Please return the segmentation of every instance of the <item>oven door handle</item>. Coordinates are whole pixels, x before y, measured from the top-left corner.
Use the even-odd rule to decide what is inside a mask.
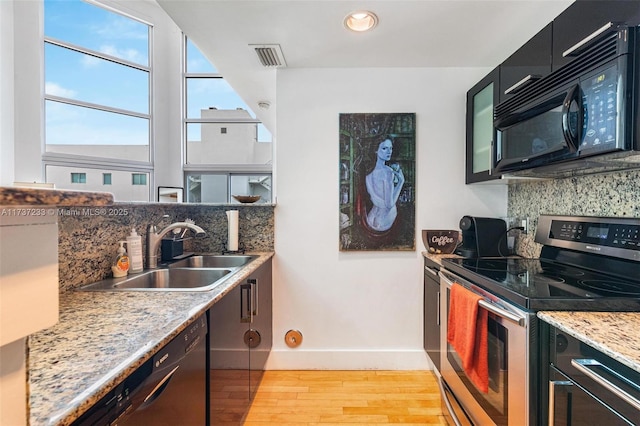
[[[496,305],[485,300],[480,300],[478,303],[479,306],[494,314],[499,317],[503,318],[519,325],[520,326],[525,326],[525,318],[519,315],[510,312]],[[447,284],[449,288],[453,285],[453,281],[449,280],[441,271],[440,275]]]
[[[620,375],[605,365],[593,359],[572,359],[570,364],[582,373],[596,382],[612,393],[632,406],[637,410],[640,410],[640,401],[610,381],[606,379],[590,369],[589,367],[600,367],[609,371],[614,376],[620,376]]]

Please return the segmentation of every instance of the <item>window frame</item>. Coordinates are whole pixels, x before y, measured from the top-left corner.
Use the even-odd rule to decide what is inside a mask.
[[[250,123],[259,125],[263,122],[257,118],[245,119],[188,118],[188,101],[187,84],[188,80],[200,78],[207,79],[213,78],[224,79],[223,75],[218,72],[204,73],[187,73],[187,55],[188,37],[183,32],[182,37],[182,133],[183,167],[183,185],[185,189],[185,202],[189,202],[188,189],[188,176],[196,174],[214,174],[227,176],[227,195],[226,204],[237,204],[232,200],[231,187],[231,175],[270,175],[272,183],[274,178],[273,167],[273,139],[270,143],[272,147],[272,161],[266,164],[191,164],[187,163],[188,148],[187,131],[189,124],[239,124]],[[271,199],[267,202],[274,203],[273,184],[270,192]],[[256,125],[256,141],[258,136],[258,130]]]
[[[71,172],[70,176],[70,180],[71,184],[85,184],[87,183],[86,176],[86,172]],[[73,178],[77,178],[77,180],[75,179]]]
[[[50,101],[117,114],[146,119],[149,127],[148,131],[149,137],[148,143],[149,151],[148,161],[143,161],[75,154],[47,152],[46,132],[43,136],[41,150],[42,171],[46,182],[46,172],[47,166],[73,167],[91,169],[111,169],[115,171],[129,171],[133,173],[143,173],[148,175],[147,184],[149,188],[148,199],[153,202],[154,193],[153,189],[155,180],[154,171],[154,127],[154,57],[153,53],[154,41],[154,24],[116,8],[91,0],[83,0],[88,4],[143,24],[147,26],[148,65],[146,66],[88,48],[48,36],[43,31],[42,40],[42,59],[43,69],[47,70],[44,55],[45,45],[50,44],[138,70],[148,72],[148,114],[53,95],[49,95],[43,89],[42,96],[42,105],[43,109],[46,102]],[[46,82],[46,72],[42,73],[43,87]],[[46,121],[46,115],[42,119]]]

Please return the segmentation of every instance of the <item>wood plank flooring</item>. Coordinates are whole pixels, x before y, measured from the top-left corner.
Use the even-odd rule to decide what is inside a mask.
[[[438,386],[434,375],[429,371],[269,371],[263,373],[253,398],[249,402],[246,375],[235,375],[231,370],[212,370],[212,425],[225,425],[264,426],[269,425],[287,426],[400,424],[409,425],[446,425],[441,409]]]

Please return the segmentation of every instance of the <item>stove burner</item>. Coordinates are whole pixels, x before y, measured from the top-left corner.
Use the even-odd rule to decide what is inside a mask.
[[[622,281],[606,280],[580,280],[578,283],[588,288],[599,291],[606,291],[610,293],[615,294],[622,296],[636,296],[640,295],[640,289],[637,288]]]
[[[536,275],[536,280],[539,280],[543,282],[546,281],[561,283],[565,282],[565,279],[561,277],[553,275],[541,274],[543,275]]]
[[[586,275],[583,271],[576,269],[572,268],[568,268],[554,265],[543,265],[542,268],[545,273],[549,272],[559,274],[566,276],[578,277]]]

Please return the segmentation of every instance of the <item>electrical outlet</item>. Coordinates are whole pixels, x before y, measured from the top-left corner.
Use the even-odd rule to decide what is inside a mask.
[[[523,228],[522,232],[526,234],[527,232],[528,234],[529,224],[529,219],[527,218],[523,219],[521,219],[521,224],[519,225]]]

